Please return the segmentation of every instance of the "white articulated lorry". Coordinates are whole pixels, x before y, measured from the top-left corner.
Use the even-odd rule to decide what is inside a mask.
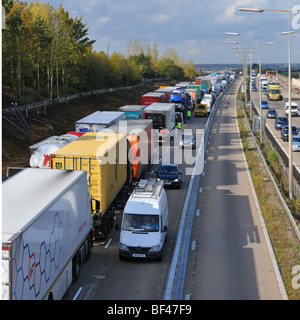
[[[103,128],[107,128],[113,125],[118,123],[120,120],[124,120],[125,116],[124,112],[120,111],[97,111],[75,122],[75,128],[76,132],[98,132],[102,130]]]
[[[61,299],[73,280],[78,279],[80,264],[84,259],[89,257],[93,241],[92,216],[91,217],[90,197],[87,185],[87,173],[83,171],[50,170],[31,168],[26,168],[3,182],[2,187],[3,206],[2,215],[2,300],[26,300]]]

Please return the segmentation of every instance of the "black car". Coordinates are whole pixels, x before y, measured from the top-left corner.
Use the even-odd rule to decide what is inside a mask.
[[[284,116],[279,116],[281,117],[277,117],[274,122],[274,126],[276,130],[280,130],[287,125],[288,125],[288,118]]]
[[[164,186],[167,187],[174,187],[181,188],[182,180],[181,178],[182,174],[180,167],[176,164],[162,164],[159,169],[156,173],[157,175],[157,179],[162,180],[164,180]]]
[[[283,139],[283,141],[288,141],[289,139],[289,126],[285,126],[281,131],[281,139]],[[298,129],[294,126],[292,126],[292,135],[298,135]]]

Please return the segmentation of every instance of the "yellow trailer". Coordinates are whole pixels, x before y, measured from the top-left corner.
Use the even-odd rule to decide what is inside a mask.
[[[122,203],[125,205],[128,195],[126,183],[127,179],[127,141],[126,134],[121,133],[99,132],[87,132],[76,140],[63,147],[51,155],[51,168],[55,169],[70,170],[83,170],[88,172],[88,184],[92,201],[92,209],[94,220],[95,237],[106,237],[113,225],[114,215],[114,205],[118,195],[122,195]]]

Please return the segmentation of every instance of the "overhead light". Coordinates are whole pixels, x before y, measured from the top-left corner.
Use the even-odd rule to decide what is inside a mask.
[[[257,12],[264,12],[265,10],[266,9],[254,8],[240,8],[237,10],[242,11]]]
[[[239,36],[240,34],[240,33],[226,32],[226,35],[230,35]]]
[[[286,32],[281,32],[277,34],[282,35],[286,35],[296,33],[294,31],[288,32],[290,31]]]

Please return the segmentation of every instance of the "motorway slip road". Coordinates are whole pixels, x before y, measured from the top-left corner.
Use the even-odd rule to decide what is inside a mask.
[[[211,136],[209,143],[204,176],[201,180],[191,238],[191,249],[187,264],[186,277],[184,291],[185,299],[197,300],[202,299],[222,299],[281,300],[285,298],[285,290],[281,286],[280,278],[272,260],[257,206],[251,185],[238,130],[235,103],[236,92],[240,82],[236,82],[224,97],[216,114]]]

